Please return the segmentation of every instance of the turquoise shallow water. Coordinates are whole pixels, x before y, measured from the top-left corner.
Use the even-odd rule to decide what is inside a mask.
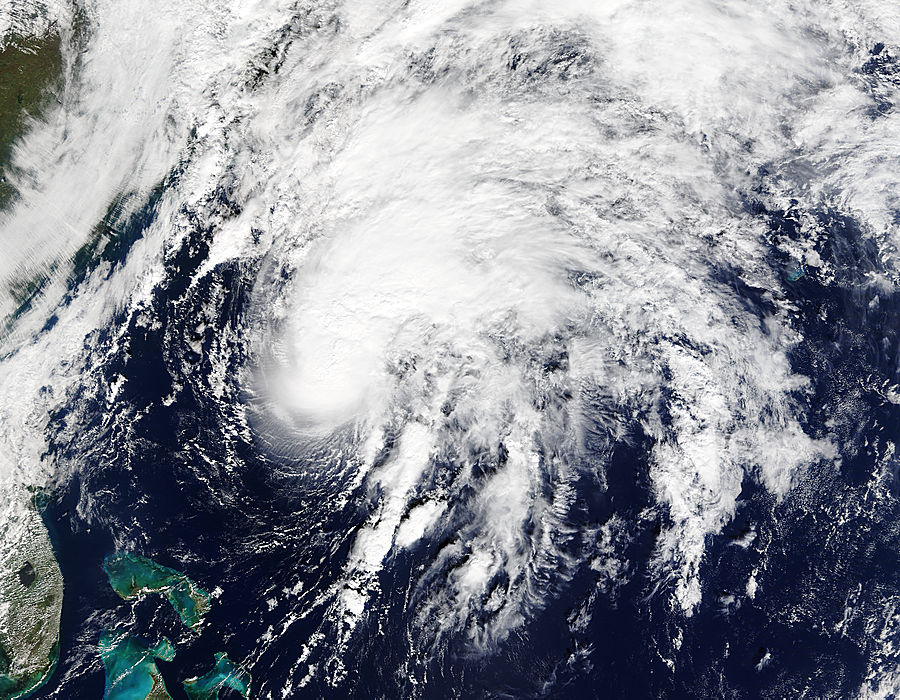
[[[196,628],[210,608],[210,595],[183,573],[156,563],[144,557],[129,553],[113,553],[106,557],[104,565],[111,587],[124,599],[139,597],[148,593],[163,593],[187,627]]]
[[[215,666],[208,672],[200,677],[187,680],[183,684],[188,697],[192,700],[217,700],[220,688],[229,688],[235,690],[245,698],[249,697],[251,678],[249,673],[237,667],[223,652],[215,653]]]
[[[99,648],[106,672],[106,688],[104,696],[105,700],[162,700],[170,697],[156,665],[156,659],[171,661],[175,656],[175,648],[165,637],[155,646],[151,647],[141,639],[119,630],[106,630],[101,636]],[[104,566],[111,586],[124,599],[136,598],[148,593],[163,593],[186,625],[195,629],[210,608],[210,596],[186,575],[141,556],[127,553],[115,553],[105,557]],[[251,678],[250,674],[236,666],[223,651],[215,654],[215,665],[205,675],[185,680],[183,685],[190,700],[217,700],[220,688],[230,688],[249,698]]]
[[[160,642],[153,646],[138,638],[117,630],[105,630],[100,637],[99,650],[106,673],[106,684],[104,692],[104,700],[143,700],[153,693],[154,697],[169,697],[156,665],[156,659],[171,661],[175,655],[175,649],[167,638],[163,637]]]

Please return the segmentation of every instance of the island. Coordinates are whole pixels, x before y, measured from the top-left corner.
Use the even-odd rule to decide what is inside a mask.
[[[183,682],[184,689],[190,700],[218,700],[220,688],[227,688],[237,691],[245,698],[249,698],[250,686],[252,679],[250,674],[236,666],[225,653],[219,652],[214,655],[215,663],[213,668],[202,676],[189,679]]]
[[[131,553],[117,552],[107,556],[103,562],[111,587],[125,600],[143,597],[149,593],[162,593],[178,614],[185,625],[196,631],[205,615],[210,609],[210,595],[184,574],[176,570],[161,565],[147,558]]]
[[[10,497],[9,502],[23,505],[9,508],[5,517],[3,536],[0,546],[0,700],[8,700],[28,696],[46,681],[55,666],[59,651],[58,637],[63,595],[63,578],[52,549],[48,533],[32,499],[23,493],[17,498]]]
[[[104,700],[172,700],[156,665],[156,659],[171,661],[175,655],[175,649],[167,638],[163,637],[160,642],[152,647],[142,639],[116,629],[103,631],[100,638],[99,651],[106,674]]]

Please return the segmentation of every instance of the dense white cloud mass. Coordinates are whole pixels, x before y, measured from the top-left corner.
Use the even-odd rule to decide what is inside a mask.
[[[649,437],[649,483],[664,524],[653,553],[652,586],[680,615],[692,616],[703,596],[700,570],[709,540],[731,520],[745,479],[757,480],[777,501],[811,469],[833,469],[838,455],[833,437],[807,435],[802,424],[809,379],[793,370],[788,355],[804,339],[783,290],[788,269],[773,264],[774,244],[745,202],[762,169],[777,174],[756,197],[772,209],[830,207],[856,217],[885,267],[865,283],[887,289],[897,282],[898,112],[874,113],[880,100],[893,103],[900,83],[872,85],[861,70],[876,43],[900,37],[900,10],[886,2],[609,1],[505,2],[159,2],[93,0],[84,4],[85,38],[68,37],[66,90],[14,150],[20,199],[0,216],[0,279],[51,278],[31,310],[10,321],[0,364],[0,481],[7,493],[48,480],[56,465],[44,454],[46,415],[98,360],[92,333],[119,316],[140,314],[192,226],[208,227],[211,247],[193,282],[220,264],[242,258],[255,273],[245,325],[234,340],[249,357],[236,380],[246,400],[250,434],[282,456],[292,457],[317,440],[338,444],[346,466],[336,503],[362,489],[371,507],[354,532],[340,578],[321,591],[316,604],[332,610],[321,627],[347,641],[370,610],[381,572],[428,538],[445,542],[414,581],[412,645],[426,651],[447,635],[463,635],[474,650],[488,651],[542,610],[574,572],[572,514],[582,483],[604,490],[606,448],[638,431]],[[118,196],[122,221],[140,210],[162,182],[154,218],[122,261],[100,261],[73,287],[72,260]],[[777,241],[780,252],[832,282],[840,273],[815,255],[819,221],[808,217],[805,241]],[[622,573],[613,554],[588,553],[610,582]],[[342,646],[335,645],[324,667],[340,679]],[[60,2],[45,11],[70,27],[72,9]],[[11,319],[17,303],[0,297],[0,313]],[[226,214],[219,202],[222,191],[238,206]],[[762,307],[750,307],[742,290],[752,290]]]

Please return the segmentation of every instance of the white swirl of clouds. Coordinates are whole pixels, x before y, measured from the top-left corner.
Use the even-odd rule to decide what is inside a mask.
[[[804,392],[806,379],[792,374],[786,354],[799,339],[787,313],[758,318],[716,272],[731,269],[749,284],[779,296],[780,276],[768,266],[761,224],[743,211],[737,192],[754,166],[793,153],[781,124],[835,77],[818,40],[795,44],[806,29],[774,27],[756,11],[705,7],[702,30],[683,8],[655,12],[624,3],[606,13],[572,3],[526,11],[501,4],[434,16],[425,6],[408,6],[383,26],[345,6],[343,42],[301,98],[280,88],[274,100],[315,106],[315,121],[299,130],[279,123],[265,133],[289,158],[273,161],[268,210],[288,241],[275,268],[293,281],[270,304],[277,321],[259,398],[276,414],[312,433],[333,431],[348,421],[364,425],[361,475],[380,503],[356,537],[334,605],[350,631],[361,617],[391,552],[416,543],[410,532],[454,537],[430,568],[447,576],[433,587],[426,572],[418,601],[420,620],[436,634],[463,630],[479,647],[501,639],[541,606],[567,568],[564,551],[573,481],[584,460],[579,433],[602,401],[620,408],[622,421],[640,414],[653,441],[652,485],[671,522],[658,541],[658,576],[673,576],[672,599],[689,616],[701,598],[699,570],[707,538],[730,519],[746,473],[782,495],[808,464],[833,455],[833,448],[803,435],[792,394]],[[471,476],[473,461],[486,453],[503,464],[488,478]],[[567,358],[563,371],[546,372],[544,358],[561,350]],[[467,485],[477,490],[474,500],[458,499]],[[304,53],[292,73],[311,62]],[[385,458],[384,434],[394,443]],[[436,476],[451,463],[452,477]]]
[[[19,182],[22,200],[4,216],[3,280],[43,271],[55,276],[44,300],[5,342],[3,436],[17,462],[40,463],[40,415],[12,408],[50,384],[74,381],[69,358],[114,309],[138,307],[162,274],[162,262],[188,228],[183,207],[209,215],[214,237],[206,270],[232,258],[263,259],[247,334],[259,362],[242,377],[252,398],[254,430],[281,445],[337,434],[356,455],[345,496],[361,484],[376,505],[356,534],[341,580],[322,596],[350,636],[370,608],[382,569],[428,536],[449,541],[416,582],[416,645],[462,633],[475,649],[489,649],[538,611],[577,566],[566,554],[575,481],[587,471],[601,485],[605,464],[584,450],[584,431],[602,424],[612,442],[635,419],[653,440],[649,478],[666,523],[655,553],[654,576],[676,610],[689,616],[701,600],[705,541],[731,519],[742,482],[749,475],[779,497],[814,463],[834,459],[834,446],[805,436],[798,415],[807,379],[792,372],[787,353],[802,340],[781,294],[782,271],[772,269],[763,225],[740,201],[762,166],[780,175],[766,196],[774,207],[796,197],[806,206],[837,205],[856,215],[888,264],[888,284],[896,281],[896,113],[870,118],[873,95],[858,70],[874,43],[898,34],[898,13],[884,3],[609,2],[509,3],[340,3],[164,4],[148,14],[143,3],[99,1],[89,4],[92,32],[81,70],[62,106],[18,145],[16,163],[39,179]],[[177,166],[184,171],[161,201],[158,219],[115,274],[89,276],[50,332],[36,333],[65,288],[65,264],[119,191],[146,192]],[[260,88],[248,89],[248,72],[283,26],[292,40],[275,48],[279,64],[260,66]],[[224,182],[241,202],[242,214],[222,222],[207,203]],[[757,316],[728,281],[732,276],[760,292],[779,312]],[[810,250],[785,249],[799,259]]]

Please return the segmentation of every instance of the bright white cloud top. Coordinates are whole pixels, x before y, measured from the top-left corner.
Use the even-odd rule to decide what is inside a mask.
[[[110,426],[127,379],[109,378],[104,369],[131,346],[134,328],[158,329],[159,289],[175,289],[170,308],[184,328],[165,337],[209,368],[202,378],[185,359],[166,402],[199,387],[234,420],[221,432],[330,485],[325,511],[364,504],[331,552],[341,573],[324,578],[280,629],[321,614],[284,689],[285,697],[317,679],[339,686],[346,678],[350,644],[384,613],[382,582],[428,541],[443,543],[410,575],[406,643],[417,654],[402,673],[425,684],[427,661],[455,639],[472,654],[491,654],[554,604],[587,563],[610,591],[634,574],[623,558],[626,524],[618,515],[588,533],[573,526],[591,498],[604,498],[616,445],[644,445],[650,503],[641,516],[661,523],[645,570],[647,595],[662,599],[678,620],[690,620],[704,602],[709,543],[734,521],[747,482],[780,504],[816,473],[841,469],[841,430],[811,429],[815,378],[791,361],[806,339],[804,313],[788,290],[787,272],[801,264],[824,290],[842,288],[841,254],[822,255],[832,233],[820,211],[854,219],[871,263],[854,288],[889,298],[897,281],[900,112],[894,110],[900,75],[878,74],[879,59],[900,55],[900,9],[887,2],[709,2],[704,0],[580,2],[161,2],[94,0],[83,4],[50,3],[35,14],[35,33],[50,21],[66,46],[65,90],[16,145],[9,176],[20,195],[0,216],[0,279],[9,290],[21,279],[48,279],[26,311],[12,292],[0,297],[0,312],[9,320],[0,351],[0,533],[27,504],[24,487],[60,485],[78,473],[78,461],[47,450],[52,413],[85,393],[102,398]],[[888,641],[868,651],[861,695],[896,692]],[[232,324],[217,321],[226,290],[208,282],[227,265],[241,271],[246,299]],[[96,225],[111,211],[120,230],[135,216],[134,240],[107,257]],[[776,235],[763,212],[793,212],[795,236]],[[0,13],[0,29],[30,22],[15,2]],[[194,292],[211,287],[201,313],[180,318]],[[765,594],[753,574],[739,596],[752,602]],[[884,375],[883,401],[897,403],[894,376]],[[681,641],[657,652],[671,666]]]

